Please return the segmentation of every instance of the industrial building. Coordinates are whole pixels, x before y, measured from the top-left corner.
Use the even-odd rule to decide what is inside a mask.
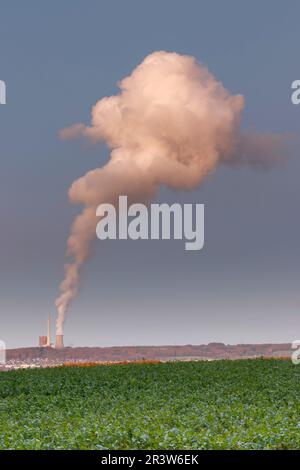
[[[55,344],[51,343],[51,314],[49,313],[47,321],[47,335],[45,335],[39,336],[39,347],[51,347],[57,349],[63,349],[64,347],[64,342],[63,335],[56,335]]]

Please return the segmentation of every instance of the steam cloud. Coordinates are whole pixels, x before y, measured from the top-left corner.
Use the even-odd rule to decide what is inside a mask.
[[[118,95],[104,98],[97,102],[92,111],[92,123],[90,127],[79,123],[61,132],[61,137],[67,139],[82,135],[94,142],[105,141],[111,151],[109,162],[101,168],[97,168],[73,182],[69,190],[70,202],[84,205],[83,212],[74,220],[67,243],[67,256],[72,260],[65,265],[65,275],[60,287],[60,294],[55,303],[58,310],[57,334],[62,334],[67,308],[78,292],[81,270],[90,253],[91,242],[95,236],[96,218],[96,207],[103,202],[115,202],[120,194],[127,195],[131,201],[151,200],[155,195],[160,184],[171,188],[190,189],[195,188],[220,164],[248,164],[259,167],[269,166],[281,158],[284,145],[283,138],[275,134],[241,133],[240,128],[241,115],[245,102],[241,95],[232,96],[215,77],[192,57],[161,51],[151,54],[127,77],[119,83],[120,91]]]

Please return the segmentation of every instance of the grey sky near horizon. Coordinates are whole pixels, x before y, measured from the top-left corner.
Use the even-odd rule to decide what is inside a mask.
[[[135,0],[130,2],[68,1],[44,4],[30,0],[22,3],[15,1],[0,4],[0,80],[5,80],[7,87],[7,105],[0,105],[0,215],[1,219],[0,248],[0,338],[10,347],[37,345],[38,335],[45,333],[47,315],[50,310],[55,318],[54,303],[63,274],[64,252],[70,224],[81,208],[68,204],[67,191],[72,181],[89,170],[104,164],[109,153],[105,147],[78,141],[60,141],[58,130],[77,122],[89,123],[91,108],[101,97],[117,93],[117,82],[128,74],[150,53],[156,50],[174,51],[194,56],[214,74],[232,94],[242,94],[246,101],[242,128],[293,134],[290,159],[271,170],[260,171],[242,167],[220,167],[196,190],[189,192],[161,189],[157,201],[205,203],[205,248],[199,252],[186,252],[183,241],[95,241],[93,256],[85,266],[79,295],[71,306],[65,328],[65,344],[86,346],[172,344],[196,344],[217,341],[232,343],[290,342],[300,338],[300,314],[299,283],[300,279],[299,154],[300,106],[291,104],[291,83],[300,77],[298,56],[300,3],[296,1],[183,1],[174,0],[143,2]]]

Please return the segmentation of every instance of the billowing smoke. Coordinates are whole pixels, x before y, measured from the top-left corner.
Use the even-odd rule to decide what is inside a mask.
[[[281,152],[281,137],[269,134],[243,134],[240,130],[240,121],[245,99],[240,95],[232,96],[215,77],[192,57],[160,51],[150,54],[131,74],[119,83],[120,91],[118,95],[104,98],[97,102],[92,111],[92,124],[88,127],[82,124],[77,124],[61,132],[62,138],[71,138],[82,135],[94,142],[104,141],[111,150],[110,159],[106,165],[89,172],[74,182],[69,189],[70,202],[84,205],[83,211],[73,222],[67,244],[67,255],[71,260],[65,267],[65,275],[56,304],[58,310],[57,333],[61,335],[68,306],[78,291],[81,270],[90,253],[91,243],[95,236],[96,218],[96,207],[103,202],[115,202],[120,194],[125,195],[132,201],[147,201],[154,197],[160,184],[173,188],[188,189],[194,188],[220,164],[250,164],[266,167],[280,156],[277,149]]]

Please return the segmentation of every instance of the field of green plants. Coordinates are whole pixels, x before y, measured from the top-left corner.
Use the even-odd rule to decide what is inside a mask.
[[[253,360],[152,364],[138,364],[88,367],[68,367],[38,370],[23,370],[0,373],[0,449],[285,449],[300,448],[300,367],[286,360]]]

